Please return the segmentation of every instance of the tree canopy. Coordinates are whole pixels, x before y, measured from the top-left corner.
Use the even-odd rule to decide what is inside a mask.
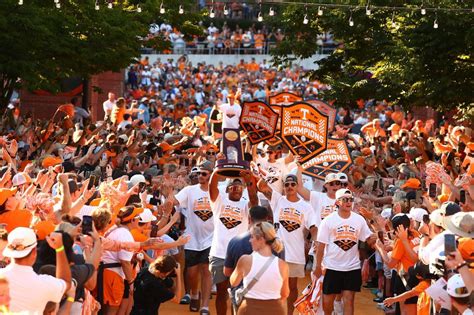
[[[163,14],[158,13],[161,1],[156,0],[136,1],[114,1],[112,9],[107,8],[106,1],[97,1],[100,10],[96,10],[94,0],[61,0],[59,10],[54,1],[34,0],[24,0],[24,5],[19,5],[17,0],[1,0],[0,5],[0,43],[0,72],[2,85],[0,85],[0,106],[6,106],[14,89],[26,88],[31,90],[42,89],[53,91],[59,90],[61,79],[72,77],[86,78],[105,71],[118,71],[130,65],[139,55],[143,42],[148,33],[150,23],[154,21],[159,23],[164,21],[178,27],[184,35],[188,36],[201,32],[196,22],[200,20],[199,13],[191,13],[194,5],[192,0],[179,1],[175,0],[165,2],[170,8]],[[158,37],[147,42],[148,47],[170,45],[162,38]],[[180,4],[185,10],[184,14],[177,13]]]
[[[377,0],[370,1],[371,9],[370,15],[365,14],[367,1],[359,2],[343,2],[353,6],[333,8],[322,7],[323,16],[317,14],[318,6],[288,6],[278,18],[278,23],[284,28],[286,35],[284,42],[273,52],[276,62],[291,62],[290,54],[302,58],[311,57],[318,49],[316,33],[331,32],[341,45],[328,58],[318,61],[319,69],[310,73],[314,78],[331,85],[331,89],[323,92],[323,98],[335,99],[340,106],[354,104],[357,99],[371,99],[386,100],[397,103],[407,108],[415,106],[429,106],[439,111],[447,111],[456,108],[467,118],[474,117],[474,65],[472,57],[474,41],[473,14],[467,4],[462,1],[440,1],[430,7],[430,2],[424,1],[426,14],[421,14],[420,3],[396,1]],[[465,11],[447,11],[440,8],[463,9]],[[308,18],[308,24],[302,23],[305,13]],[[353,26],[348,22],[352,16]],[[392,11],[391,7],[399,7]],[[437,29],[434,25],[436,19]]]

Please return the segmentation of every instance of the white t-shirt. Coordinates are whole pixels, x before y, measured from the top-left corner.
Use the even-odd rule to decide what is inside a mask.
[[[315,225],[313,212],[310,205],[300,197],[300,201],[294,202],[289,201],[286,197],[275,191],[273,191],[270,204],[273,212],[273,217],[277,227],[277,235],[283,242],[285,249],[285,261],[298,264],[305,264],[305,253],[304,249],[305,241],[304,228],[309,229],[310,227]]]
[[[113,108],[116,103],[116,101],[113,101],[113,102],[109,100],[106,100],[103,104],[104,113],[111,112]]]
[[[264,179],[270,186],[273,190],[279,192],[277,193],[282,193],[283,189],[283,184],[282,179],[284,175],[286,175],[287,170],[284,158],[277,159],[275,162],[269,162],[268,159],[259,157],[257,160],[257,165],[259,165],[261,169],[265,171],[267,174]]]
[[[227,246],[229,242],[233,237],[248,231],[248,218],[249,214],[248,210],[248,200],[242,198],[236,202],[229,199],[227,194],[220,193],[215,201],[216,202],[211,202],[211,207],[213,212],[214,226],[214,230],[210,252],[210,256],[224,259],[226,255]]]
[[[201,190],[199,183],[195,185],[184,187],[175,197],[182,208],[181,212],[186,218],[185,224],[186,226],[185,233],[191,235],[191,240],[183,247],[188,250],[201,251],[210,247],[212,242],[212,237],[214,229],[213,219],[212,218],[213,214],[211,209],[210,202],[209,192]]]
[[[221,110],[223,120],[222,121],[222,128],[226,128],[239,129],[239,121],[241,114],[242,110],[240,106],[234,103],[234,105],[226,104],[222,104],[219,108],[220,112]]]
[[[66,282],[62,280],[49,275],[40,275],[36,274],[31,266],[23,266],[12,263],[5,268],[0,270],[0,276],[4,276],[8,281],[9,285],[10,302],[9,311],[17,313],[24,312],[30,315],[39,315],[43,314],[44,309],[48,301],[59,303],[66,289]]]
[[[317,241],[326,244],[326,247],[323,259],[324,266],[328,269],[339,271],[348,271],[361,269],[358,247],[358,241],[365,241],[372,233],[363,217],[356,213],[352,212],[349,218],[345,219],[339,216],[338,212],[333,212],[322,221],[319,227],[318,232]]]
[[[330,198],[326,193],[319,192],[315,191],[310,191],[310,198],[309,202],[314,210],[315,218],[315,225],[319,228],[321,221],[333,212],[337,210],[337,206],[335,206],[335,199]]]
[[[129,251],[123,250],[118,251],[103,251],[101,260],[104,264],[113,263],[120,263],[120,261],[131,261],[134,253]],[[123,227],[118,227],[118,228],[114,226],[108,231],[112,232],[106,232],[106,238],[109,239],[121,242],[134,242],[134,238],[128,229]],[[125,275],[121,267],[117,267],[115,268],[107,268],[110,270],[117,273],[125,280]]]

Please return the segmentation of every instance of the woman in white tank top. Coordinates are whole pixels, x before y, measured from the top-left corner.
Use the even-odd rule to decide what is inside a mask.
[[[287,314],[286,305],[285,301],[289,294],[288,277],[288,267],[285,261],[275,257],[263,274],[257,281],[248,291],[238,311],[237,315],[252,315],[256,314],[261,315],[267,314],[276,315],[283,315]],[[254,252],[250,255],[243,255],[239,260],[230,280],[231,286],[238,286],[242,281],[245,289],[252,280],[260,271],[269,259],[273,256],[272,250],[278,253],[283,249],[283,245],[281,241],[276,238],[276,233],[272,225],[266,222],[258,223],[251,227],[250,232],[250,241]]]

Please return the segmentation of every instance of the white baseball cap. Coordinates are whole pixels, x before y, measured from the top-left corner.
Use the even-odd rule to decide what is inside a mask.
[[[460,298],[469,296],[471,292],[469,291],[464,282],[460,274],[456,274],[449,278],[447,285],[447,292],[451,297]]]
[[[431,222],[440,227],[443,227],[444,216],[444,212],[440,209],[437,209],[432,212],[429,217]]]
[[[157,219],[156,216],[153,215],[150,209],[146,208],[145,208],[142,213],[139,214],[139,218],[140,218],[139,222],[142,223],[147,223],[158,220]]]
[[[386,208],[382,210],[381,214],[380,214],[382,218],[387,219],[389,219],[392,215],[392,208]]]
[[[418,208],[412,207],[408,215],[409,217],[410,218],[420,223],[424,222],[423,221],[423,216],[428,214],[428,213],[425,209],[421,208]]]
[[[341,181],[343,183],[347,183],[348,181],[348,176],[344,173],[340,172],[342,173],[338,173],[336,174],[339,181]]]
[[[335,199],[337,200],[341,198],[348,197],[353,197],[353,196],[352,192],[348,189],[347,188],[343,188],[336,191],[335,195]]]
[[[20,172],[13,176],[12,181],[13,186],[17,186],[28,183],[31,183],[32,180],[28,174],[24,172]]]
[[[37,244],[37,238],[35,233],[32,229],[23,227],[16,227],[8,236],[8,245],[4,248],[3,254],[5,257],[16,258],[22,258],[28,255]]]
[[[136,174],[132,176],[128,182],[129,187],[132,187],[139,183],[146,183],[146,181],[145,177],[141,174]]]
[[[329,183],[333,181],[340,181],[340,180],[337,174],[335,173],[330,173],[326,175],[325,180],[325,184]]]

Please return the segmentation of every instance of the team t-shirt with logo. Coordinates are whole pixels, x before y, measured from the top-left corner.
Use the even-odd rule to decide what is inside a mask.
[[[284,175],[286,175],[287,170],[285,162],[283,158],[278,159],[272,163],[267,160],[269,159],[261,158],[257,158],[257,164],[268,174],[265,176],[265,180],[270,186],[274,191],[281,193],[283,189],[283,184],[282,179]]]
[[[226,194],[219,194],[215,202],[211,202],[211,207],[213,211],[214,230],[211,248],[210,252],[210,256],[224,259],[226,255],[226,251],[228,243],[233,237],[245,232],[248,230],[248,200],[242,198],[238,201],[231,201]]]
[[[330,198],[326,193],[319,192],[315,191],[311,191],[310,195],[310,199],[309,201],[314,211],[315,217],[315,225],[319,228],[321,221],[332,213],[337,210],[337,206],[335,204],[335,199]]]
[[[339,216],[338,212],[333,212],[322,221],[319,227],[318,232],[317,241],[326,244],[326,247],[323,262],[324,266],[328,269],[339,271],[348,271],[361,269],[358,247],[358,242],[366,240],[372,233],[363,217],[351,211],[351,215],[346,219]]]
[[[211,245],[214,226],[212,217],[213,215],[210,205],[210,201],[209,192],[202,190],[198,184],[196,185],[188,186],[184,188],[177,194],[175,196],[182,208],[182,213],[186,220],[185,222],[186,226],[185,233],[191,235],[191,239],[184,247],[185,249],[190,250],[201,251],[210,247]]]
[[[298,264],[305,264],[305,253],[304,249],[305,241],[304,228],[308,229],[314,225],[314,215],[310,205],[302,199],[296,202],[287,201],[288,199],[277,192],[273,191],[270,204],[273,212],[274,221],[277,229],[277,234],[284,244],[285,250],[285,261]]]

